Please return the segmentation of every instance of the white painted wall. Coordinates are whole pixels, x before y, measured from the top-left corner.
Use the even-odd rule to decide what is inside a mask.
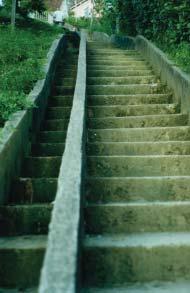
[[[75,7],[70,10],[73,12],[74,12],[75,17],[79,18],[80,17],[91,17],[93,6],[93,2],[92,0],[88,0],[84,2],[77,6],[73,6]]]

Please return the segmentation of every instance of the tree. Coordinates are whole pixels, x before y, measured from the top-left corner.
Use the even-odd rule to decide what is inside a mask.
[[[5,7],[9,12],[12,7],[13,10],[13,4],[14,6],[16,2],[16,9],[17,13],[18,13],[24,17],[27,17],[28,13],[35,11],[42,12],[46,9],[45,8],[44,0],[5,0]]]

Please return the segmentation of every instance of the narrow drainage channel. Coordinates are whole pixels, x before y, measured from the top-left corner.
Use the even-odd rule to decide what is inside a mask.
[[[37,288],[39,280],[40,272],[46,247],[46,243],[49,223],[52,209],[52,203],[55,197],[60,164],[64,149],[66,135],[72,104],[76,78],[78,58],[78,49],[74,48],[70,39],[66,54],[62,55],[58,64],[51,94],[48,101],[48,105],[45,119],[35,141],[31,148],[31,154],[25,158],[23,167],[19,178],[14,180],[8,203],[4,206],[0,206],[0,288],[0,292],[10,292],[37,292]]]

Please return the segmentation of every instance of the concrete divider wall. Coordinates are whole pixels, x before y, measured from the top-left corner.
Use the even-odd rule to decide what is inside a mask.
[[[39,290],[40,293],[71,293],[78,292],[77,287],[78,275],[79,247],[80,243],[79,239],[80,235],[81,206],[83,183],[83,176],[85,160],[85,121],[86,115],[85,111],[86,95],[86,35],[81,33],[80,49],[79,54],[77,78],[72,109],[67,133],[65,151],[62,160],[58,182],[58,187],[53,209],[51,223],[50,223],[46,253],[41,275],[41,278]]]
[[[5,125],[0,134],[0,204],[3,204],[7,201],[10,190],[11,182],[14,177],[19,175],[23,160],[30,150],[30,142],[32,138],[32,133],[35,133],[39,130],[42,119],[43,120],[48,98],[50,92],[52,81],[54,76],[55,68],[60,56],[60,54],[65,47],[66,50],[66,39],[63,35],[60,38],[54,41],[49,51],[47,58],[47,62],[44,69],[45,74],[45,78],[37,82],[34,88],[31,92],[28,97],[36,106],[34,108],[17,112],[13,114],[9,121],[6,122]]]

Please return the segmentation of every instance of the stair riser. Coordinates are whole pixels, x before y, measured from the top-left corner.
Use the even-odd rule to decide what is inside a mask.
[[[112,247],[104,248],[86,248],[83,255],[83,283],[88,286],[105,286],[103,287],[119,284],[124,284],[127,282],[137,282],[162,281],[173,281],[180,278],[189,279],[190,265],[187,261],[190,257],[190,246],[171,246],[160,246],[147,249],[143,247],[120,247],[116,248]]]
[[[71,109],[72,108],[62,108],[57,107],[53,108],[49,108],[48,112],[47,113],[47,119],[68,119],[70,117]]]
[[[87,61],[90,62],[96,62],[107,61],[111,62],[116,60],[119,61],[145,61],[145,59],[138,55],[135,56],[135,55],[128,56],[124,54],[120,53],[122,54],[112,56],[108,55],[107,56],[103,55],[104,56],[98,56],[90,54],[87,54]]]
[[[56,85],[59,86],[75,86],[76,81],[75,77],[71,78],[67,78],[69,77],[65,78],[65,77],[61,78],[59,77],[56,82]]]
[[[149,128],[119,129],[115,129],[89,130],[88,133],[88,140],[91,142],[134,142],[155,141],[186,141],[190,140],[190,128],[188,127],[173,127],[169,128],[165,127],[156,128],[158,127]]]
[[[88,144],[87,151],[88,155],[96,155],[101,156],[106,155],[110,156],[113,155],[190,155],[190,142],[175,142],[159,143],[155,143],[149,142],[151,143],[104,143]]]
[[[170,204],[164,205],[154,204],[150,205],[140,204],[124,206],[118,205],[112,206],[100,205],[90,206],[85,209],[85,213],[86,233],[99,235],[104,233],[115,234],[119,233],[152,232],[175,232],[190,231],[190,204],[187,203],[182,205],[168,205]]]
[[[187,125],[188,119],[188,117],[184,115],[175,115],[161,116],[157,115],[153,116],[147,116],[149,115],[145,116],[139,116],[134,117],[134,116],[129,117],[105,118],[94,118],[88,120],[88,127],[94,129],[99,129],[128,128],[159,127],[164,127],[169,126],[167,127],[176,126],[183,126]]]
[[[117,95],[115,94],[119,95],[138,94],[155,94],[160,93],[161,89],[159,85],[154,86],[147,84],[142,85],[138,84],[133,84],[135,85],[119,85],[115,86],[111,85],[98,85],[88,86],[87,89],[88,95]]]
[[[74,93],[74,87],[72,86],[56,86],[56,88],[54,90],[54,95],[73,95]]]
[[[50,220],[51,215],[52,207],[51,205],[45,205],[37,206],[33,205],[23,206],[21,205],[19,206],[0,207],[0,213],[3,220],[0,223],[0,236],[12,236],[36,234],[48,234],[48,227]]]
[[[125,60],[127,59],[121,60],[117,59],[111,60],[110,61],[106,59],[107,60],[103,59],[105,60],[98,60],[92,61],[88,60],[88,66],[95,65],[104,65],[109,66],[107,65],[115,66],[119,66],[123,65],[130,66],[130,65],[135,66],[145,66],[148,64],[144,61],[136,60],[137,59],[133,60]]]
[[[117,56],[119,57],[123,56],[130,57],[138,57],[141,55],[134,51],[125,51],[125,52],[121,50],[114,50],[104,49],[92,48],[88,48],[88,57],[90,56],[94,57],[92,56],[98,56],[103,57],[104,55],[106,59],[107,56],[113,56],[113,57]]]
[[[148,156],[140,157],[131,156],[125,157],[126,156],[116,157],[88,157],[87,163],[88,167],[88,176],[102,176],[106,177],[119,176],[123,177],[128,176],[126,177],[141,176],[186,176],[190,175],[190,156],[156,156],[152,157]]]
[[[89,85],[97,85],[95,84],[104,85],[119,85],[136,84],[143,84],[154,83],[160,81],[154,76],[142,76],[138,77],[134,77],[114,78],[110,78],[106,77],[102,78],[96,77],[92,78],[88,78],[87,83]]]
[[[52,178],[58,177],[61,163],[61,157],[52,157],[40,158],[30,157],[32,158],[25,159],[25,162],[22,175],[27,177],[40,178],[45,177],[43,178],[47,178],[54,177]]]
[[[1,265],[0,270],[1,287],[16,288],[30,287],[38,285],[39,281],[40,273],[43,261],[45,250],[44,248],[39,248],[37,249],[15,249],[17,250],[10,249],[4,250],[6,249],[0,250],[0,261]]]
[[[32,154],[35,156],[53,156],[62,156],[64,151],[65,145],[66,144],[37,144],[32,146]]]
[[[44,179],[19,178],[21,179],[19,179],[13,183],[12,187],[11,196],[8,202],[15,203],[25,204],[30,203],[43,203],[52,202],[55,198],[56,191],[57,187],[57,180],[52,178]]]
[[[66,138],[66,131],[55,131],[57,132],[51,131],[42,131],[44,132],[40,132],[38,139],[39,142],[42,143],[64,143]]]
[[[76,78],[76,70],[72,70],[72,68],[70,69],[66,69],[65,67],[63,68],[59,68],[56,72],[56,77],[57,79],[66,77],[67,78]]]
[[[44,130],[49,131],[66,131],[68,127],[69,120],[65,119],[56,120],[56,119],[54,120],[49,120],[45,121],[44,126]]]
[[[151,70],[151,67],[147,65],[128,65],[122,64],[124,65],[114,65],[116,66],[112,65],[88,65],[88,66],[87,70],[90,71],[102,70],[111,71],[115,71],[119,70],[118,71],[122,70],[126,71],[130,70],[129,71],[133,70],[133,71],[150,70]]]
[[[171,105],[148,105],[130,106],[132,105],[124,106],[114,106],[116,107],[104,106],[88,107],[88,117],[91,118],[115,117],[135,116],[152,115],[170,114],[174,114],[178,112],[177,106],[173,104]]]
[[[152,75],[152,71],[150,70],[146,70],[146,69],[144,70],[119,70],[115,71],[105,70],[88,70],[87,74],[89,78],[90,77],[118,77],[135,76],[142,76],[146,77],[147,76]]]
[[[101,95],[103,96],[94,95],[88,97],[88,105],[91,106],[98,106],[122,105],[132,105],[151,104],[159,104],[172,102],[172,100],[170,96],[168,95],[163,95],[165,94],[161,95],[136,95],[131,95],[125,96],[119,95],[121,96],[113,95]]]
[[[72,96],[67,98],[65,97],[52,97],[49,102],[49,106],[54,107],[72,107],[73,100]]]
[[[127,202],[146,201],[150,202],[155,201],[171,201],[190,200],[190,177],[154,177],[140,177],[134,178],[126,177],[124,178],[91,178],[86,181],[86,200],[91,203],[95,203],[100,202],[104,203],[115,202]]]

